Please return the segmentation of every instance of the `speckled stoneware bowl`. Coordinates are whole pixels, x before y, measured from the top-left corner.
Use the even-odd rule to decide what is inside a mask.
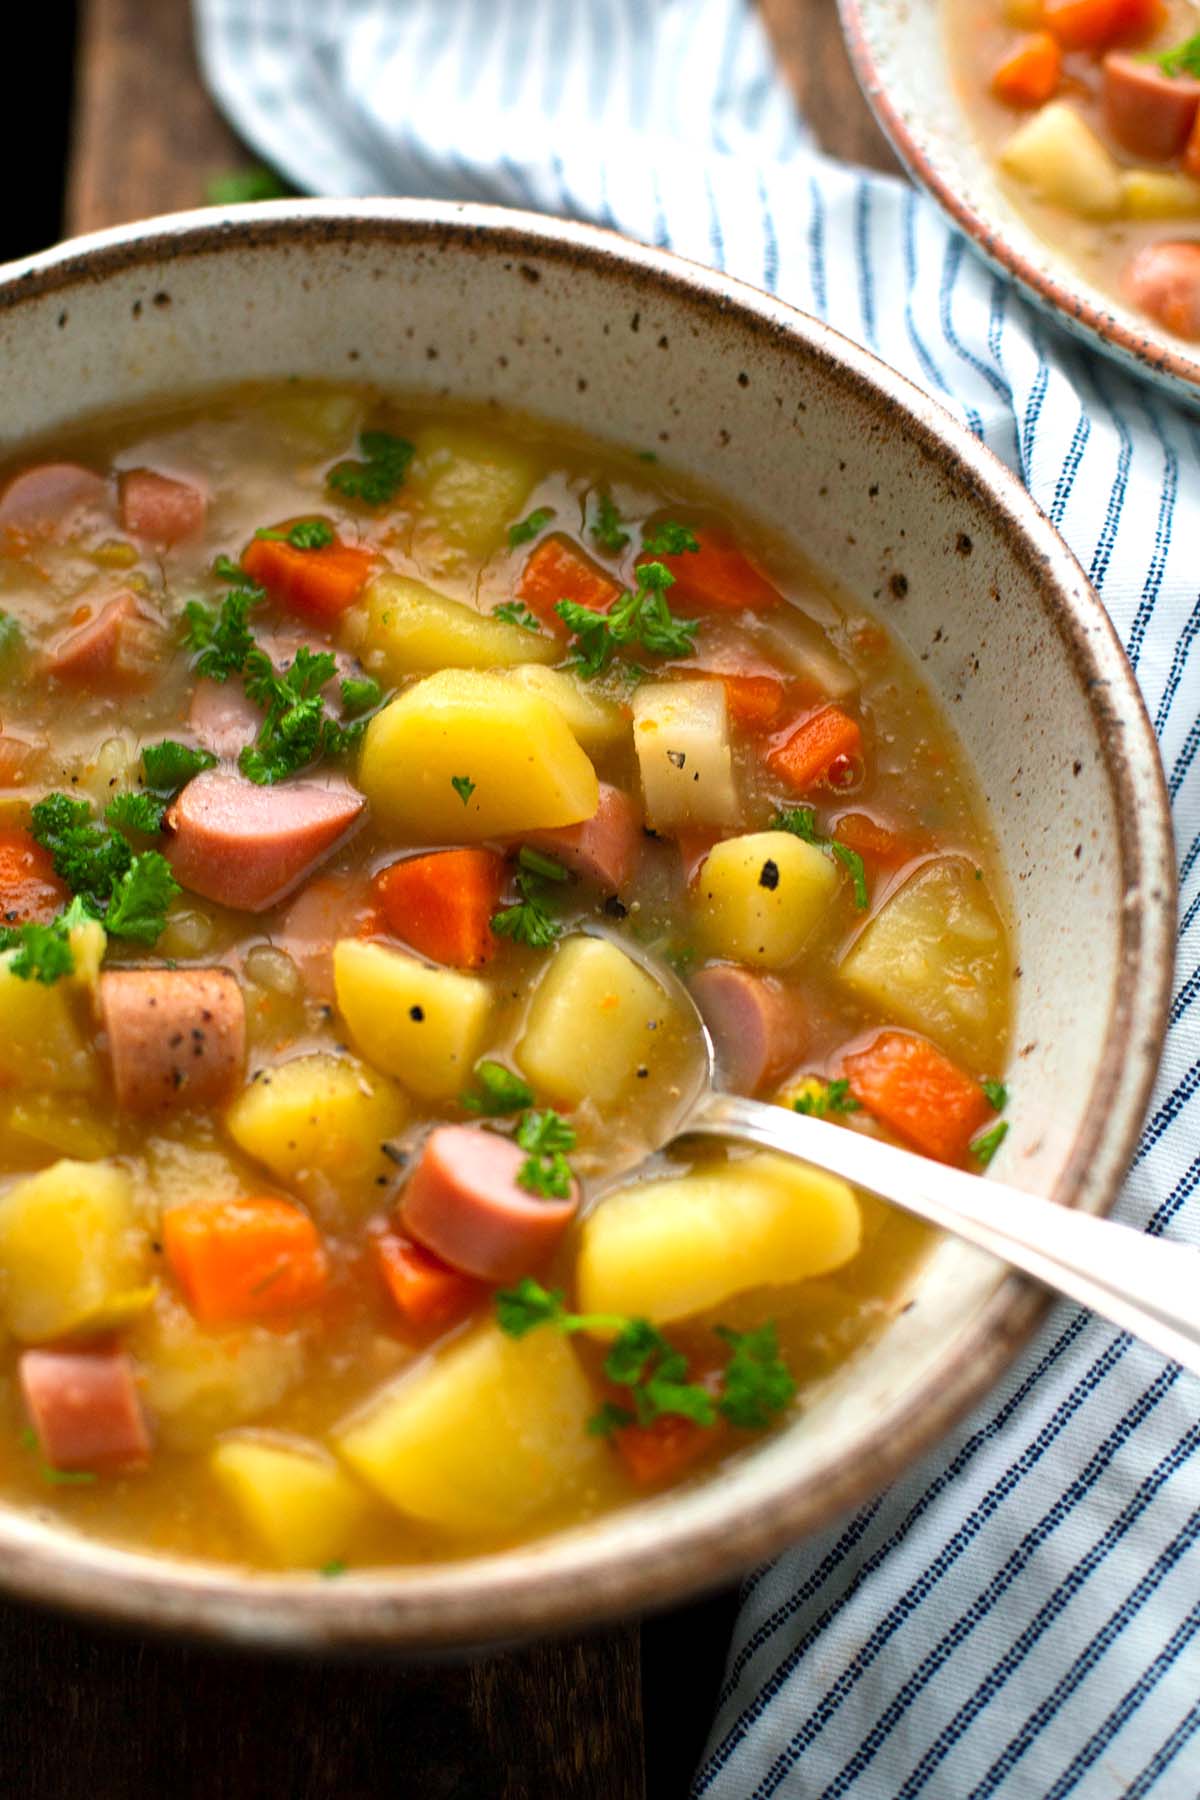
[[[998,1166],[1007,1180],[1095,1212],[1112,1204],[1142,1117],[1160,1048],[1173,944],[1173,857],[1159,761],[1134,681],[1103,611],[1065,546],[1003,467],[916,389],[827,328],[736,282],[602,232],[496,210],[384,201],[289,203],[164,219],[68,245],[4,273],[0,287],[3,452],[95,409],[128,408],[255,376],[357,377],[405,389],[513,406],[621,446],[655,445],[661,458],[792,533],[818,563],[879,611],[913,651],[966,746],[990,803],[1010,875],[1018,935],[1015,1040],[1021,1101]],[[299,1576],[268,1578],[117,1550],[0,1507],[0,1583],[19,1593],[125,1620],[270,1644],[435,1647],[508,1639],[656,1604],[731,1575],[819,1527],[890,1480],[989,1386],[1040,1314],[1044,1298],[979,1254],[946,1241],[876,1344],[839,1372],[789,1429],[695,1484],[523,1549],[454,1564],[355,1572],[334,1583]]]
[[[1200,348],[1156,325],[1089,280],[1086,274],[1033,229],[1005,191],[965,112],[950,68],[945,31],[945,0],[838,0],[844,32],[857,77],[880,123],[906,167],[990,263],[1015,278],[1028,297],[1079,336],[1194,407],[1200,404]]]

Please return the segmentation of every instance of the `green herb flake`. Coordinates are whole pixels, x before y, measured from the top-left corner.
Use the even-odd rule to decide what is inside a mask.
[[[230,590],[215,609],[198,600],[189,601],[184,608],[183,644],[195,657],[194,670],[196,674],[222,683],[242,671],[256,645],[248,623],[249,613],[266,600],[266,592],[226,557],[219,557],[214,565],[214,575],[231,583]]]
[[[812,1078],[802,1085],[802,1089],[792,1101],[793,1110],[801,1114],[821,1118],[851,1114],[861,1110],[860,1104],[850,1093],[848,1080],[843,1078],[828,1082]]]
[[[156,835],[161,831],[164,808],[163,801],[151,793],[141,790],[131,790],[115,795],[107,804],[104,815],[106,823],[124,830],[131,830],[148,835]]]
[[[973,1140],[969,1147],[971,1155],[982,1169],[989,1166],[1009,1131],[1009,1122],[1000,1120]]]
[[[567,1199],[573,1191],[574,1177],[566,1155],[576,1146],[575,1129],[553,1109],[525,1111],[518,1123],[515,1139],[519,1147],[529,1153],[516,1174],[517,1185],[541,1198]]]
[[[503,1116],[521,1111],[532,1106],[535,1094],[528,1083],[497,1061],[486,1059],[477,1064],[474,1074],[479,1088],[478,1092],[465,1091],[459,1098],[466,1111],[486,1116]]]
[[[1179,44],[1159,53],[1152,53],[1150,58],[1166,74],[1173,77],[1180,76],[1200,78],[1200,33],[1196,33]]]
[[[779,1352],[777,1328],[772,1321],[756,1330],[741,1333],[719,1326],[716,1333],[732,1347],[732,1354],[724,1372],[722,1392],[717,1405],[722,1415],[741,1430],[760,1430],[769,1426],[790,1403],[795,1395],[796,1384]]]
[[[103,922],[108,932],[150,945],[156,942],[165,926],[168,907],[181,891],[165,858],[157,852],[149,851],[134,858],[129,868],[115,884]]]
[[[689,552],[698,552],[700,548],[699,540],[690,529],[675,522],[666,521],[643,532],[643,549],[652,556],[679,555]]]
[[[537,617],[524,603],[517,600],[512,600],[499,603],[492,608],[492,615],[496,618],[534,633],[541,633],[541,622]]]
[[[299,520],[286,529],[263,528],[256,531],[255,537],[261,540],[282,542],[299,551],[316,551],[327,547],[335,541],[335,534],[328,522],[319,518]]]
[[[534,510],[524,519],[510,527],[508,533],[508,541],[510,549],[515,549],[535,539],[545,528],[555,516],[553,508],[543,507]]]
[[[256,647],[245,660],[244,683],[247,696],[265,711],[265,720],[253,745],[243,748],[238,763],[242,774],[259,785],[271,785],[325,757],[342,755],[357,745],[364,725],[342,728],[327,714],[321,691],[336,675],[336,659],[330,651],[316,652],[302,645],[285,671],[277,671],[267,655]]]
[[[558,883],[563,883],[569,881],[569,872],[560,862],[544,854],[530,846],[524,845],[517,856],[520,868],[535,876]]]
[[[546,893],[543,879],[527,870],[518,870],[516,885],[521,898],[518,902],[492,915],[490,923],[493,931],[527,947],[540,949],[550,947],[562,933],[562,926],[545,904]]]
[[[326,475],[326,484],[334,492],[372,507],[378,507],[390,502],[403,484],[416,447],[408,440],[383,431],[374,430],[361,432],[359,442],[363,460],[345,460],[334,466]]]
[[[638,566],[635,589],[624,592],[607,613],[599,613],[576,602],[559,601],[554,609],[576,639],[571,666],[586,678],[594,678],[608,668],[616,649],[635,644],[652,655],[677,658],[692,655],[699,621],[675,618],[665,597],[676,579],[662,562],[654,561]]]
[[[348,1566],[342,1559],[332,1559],[321,1566],[318,1572],[322,1579],[334,1579],[346,1573]]]
[[[383,695],[383,690],[379,682],[370,677],[345,677],[340,684],[342,704],[348,717],[357,718],[372,712],[380,705]]]
[[[817,831],[814,809],[802,806],[777,812],[769,829],[786,831],[797,836],[843,866],[851,879],[855,905],[858,910],[867,910],[869,906],[869,892],[864,861],[861,855],[835,837],[826,836]]]
[[[149,786],[158,793],[173,796],[198,775],[216,766],[218,758],[206,749],[189,746],[174,740],[163,740],[157,743],[144,746],[141,753],[143,769]]]
[[[294,192],[278,175],[265,166],[259,165],[242,169],[232,170],[212,175],[205,184],[205,196],[207,204],[215,206],[229,206],[288,197]]]
[[[590,529],[590,533],[595,542],[610,555],[617,555],[627,547],[630,541],[629,533],[622,529],[622,522],[616,506],[607,490],[601,490],[597,497],[594,516]]]
[[[462,804],[466,807],[477,786],[468,775],[450,777],[450,785],[459,797]]]
[[[1006,1085],[1001,1080],[984,1080],[981,1085],[989,1104],[995,1112],[1000,1113],[1004,1111],[1008,1102],[1008,1093]]]

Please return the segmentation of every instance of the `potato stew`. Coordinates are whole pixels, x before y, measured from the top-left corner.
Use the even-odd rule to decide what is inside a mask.
[[[1001,1140],[1010,971],[995,853],[954,738],[882,624],[818,584],[802,562],[660,472],[652,454],[605,455],[497,415],[433,414],[375,394],[287,383],[86,431],[13,467],[0,491],[0,1329],[0,1495],[125,1545],[310,1572],[466,1554],[579,1521],[739,1452],[899,1308],[926,1234],[833,1178],[758,1153],[670,1150],[622,1181],[665,1139],[702,1063],[699,1032],[653,971],[678,971],[712,1027],[728,1084],[979,1169]]]
[[[952,59],[965,108],[982,133],[1010,192],[1037,230],[1102,286],[1164,329],[1186,340],[1200,341],[1200,22],[1194,0],[947,0]]]

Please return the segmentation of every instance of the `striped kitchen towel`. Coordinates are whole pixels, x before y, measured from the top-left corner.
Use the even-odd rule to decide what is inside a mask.
[[[1178,971],[1166,1057],[1119,1214],[1149,1231],[1200,1241],[1200,504],[1200,423],[1056,331],[977,260],[929,202],[898,181],[840,168],[815,153],[774,67],[764,31],[747,0],[196,0],[203,65],[213,90],[242,135],[300,187],[324,194],[406,194],[508,203],[601,222],[733,273],[835,323],[938,398],[1016,470],[1068,541],[1099,590],[1127,646],[1159,736],[1175,811],[1182,886]],[[777,1795],[867,1800],[1195,1799],[1200,1792],[1200,1440],[1195,1385],[1121,1334],[1062,1304],[996,1392],[916,1469],[856,1516],[749,1578],[696,1795],[725,1800]]]

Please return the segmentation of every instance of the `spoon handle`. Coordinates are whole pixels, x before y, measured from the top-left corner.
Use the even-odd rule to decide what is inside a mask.
[[[991,1254],[1128,1331],[1195,1374],[1200,1374],[1200,1249],[1147,1235],[1121,1224],[1068,1208],[989,1179],[946,1166],[840,1126],[743,1097],[708,1093],[689,1114],[682,1131],[740,1139],[809,1162],[891,1202]]]

